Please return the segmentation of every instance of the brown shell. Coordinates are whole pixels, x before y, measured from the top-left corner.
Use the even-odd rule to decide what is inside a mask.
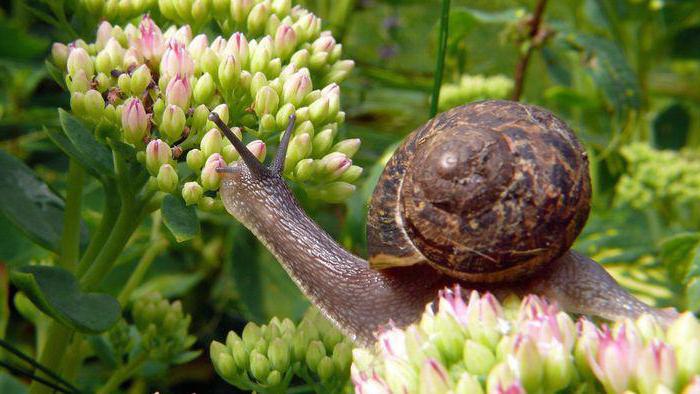
[[[509,101],[484,101],[455,108],[438,116],[408,136],[388,163],[372,196],[367,227],[370,265],[377,269],[426,262],[438,269],[465,280],[475,282],[494,282],[515,281],[560,256],[568,250],[584,225],[590,209],[591,190],[587,156],[582,146],[564,122],[542,108]]]

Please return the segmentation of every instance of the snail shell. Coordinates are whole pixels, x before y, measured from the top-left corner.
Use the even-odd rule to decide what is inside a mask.
[[[426,263],[443,272],[463,280],[476,283],[513,282],[531,274],[545,264],[555,260],[568,250],[584,225],[590,209],[591,190],[587,156],[582,146],[565,123],[543,108],[509,101],[484,101],[453,109],[440,115],[408,136],[387,164],[371,199],[367,228],[370,267],[377,269]]]

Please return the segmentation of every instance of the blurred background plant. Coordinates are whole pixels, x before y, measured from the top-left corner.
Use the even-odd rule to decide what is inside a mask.
[[[0,13],[0,196],[0,338],[45,364],[51,364],[69,382],[84,390],[121,388],[133,392],[231,391],[230,382],[243,390],[293,386],[299,393],[327,389],[347,377],[341,340],[322,339],[320,323],[301,319],[309,305],[270,254],[239,224],[220,212],[215,179],[208,179],[206,159],[229,161],[225,139],[195,121],[200,104],[210,109],[226,104],[231,126],[239,126],[248,144],[257,141],[260,155],[279,138],[287,103],[307,110],[309,123],[299,132],[297,166],[287,176],[306,211],[345,246],[359,254],[364,254],[366,205],[380,171],[398,141],[429,117],[437,50],[440,1],[382,0],[307,0],[298,3],[322,19],[298,30],[293,52],[285,53],[285,15],[292,26],[305,17],[281,1],[240,1],[14,0],[3,4]],[[700,227],[698,169],[700,132],[700,7],[693,0],[580,0],[572,2],[452,0],[440,110],[481,98],[516,98],[548,108],[566,120],[584,142],[590,155],[595,195],[591,218],[575,248],[602,262],[620,282],[650,303],[695,311],[700,310]],[[146,11],[162,36],[183,38],[183,45],[161,50],[179,54],[171,67],[185,67],[188,78],[172,87],[160,63],[136,57],[137,68],[123,62],[142,26],[156,34],[141,18]],[[89,286],[69,272],[81,256],[88,263],[101,248],[90,248],[89,239],[106,235],[119,216],[123,197],[143,199],[126,210],[120,248],[112,249]],[[257,65],[241,63],[237,81],[221,80],[219,66],[227,64],[221,55],[236,30],[257,41]],[[309,78],[312,86],[299,104],[284,94],[285,65],[298,62],[299,80]],[[225,363],[231,329],[246,344],[245,324],[254,321],[256,344],[244,346],[248,362]],[[326,117],[336,92],[322,89],[346,77],[350,67],[341,59],[354,59],[355,68],[341,86],[341,118]],[[127,159],[128,184],[114,185],[113,151]],[[26,382],[0,371],[0,392],[26,392]],[[68,49],[51,44],[77,42],[90,59],[68,62]],[[309,331],[307,355],[297,354],[288,340]],[[50,337],[69,350],[40,358]],[[17,357],[2,351],[0,360],[17,372]],[[227,81],[248,89],[234,89],[234,97],[225,97]],[[298,368],[284,375],[284,353]],[[64,289],[66,296],[58,301],[42,295]],[[144,131],[141,115],[152,115],[152,129]],[[214,340],[222,342],[210,348],[216,372],[205,351]],[[190,30],[167,30],[170,25],[190,25]],[[204,66],[213,51],[217,68]],[[131,141],[113,134],[133,131]],[[81,293],[78,286],[110,297]],[[320,31],[331,30],[333,39],[322,39]],[[94,308],[70,309],[77,302]],[[40,393],[44,386],[34,384],[30,391]],[[157,142],[139,140],[148,133]],[[73,111],[60,116],[55,107]],[[110,88],[120,91],[110,102]],[[72,69],[69,85],[63,74]],[[259,39],[269,33],[272,43]]]

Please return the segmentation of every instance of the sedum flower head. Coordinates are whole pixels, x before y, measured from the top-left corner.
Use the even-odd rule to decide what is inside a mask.
[[[230,331],[224,343],[213,341],[210,347],[210,356],[218,374],[229,383],[243,390],[254,390],[258,392],[285,392],[294,379],[301,379],[314,385],[318,392],[339,392],[348,382],[352,357],[352,343],[314,309],[308,311],[301,322],[296,326],[289,318],[282,321],[274,317],[269,324],[260,326],[249,322],[240,334]]]
[[[285,176],[299,183],[317,198],[333,202],[345,200],[354,190],[354,183],[362,173],[361,168],[352,164],[352,157],[359,147],[359,139],[336,141],[338,130],[346,117],[340,107],[340,84],[355,64],[341,58],[342,47],[329,32],[321,32],[321,19],[300,7],[292,7],[290,0],[215,0],[166,0],[137,2],[110,0],[101,5],[91,0],[82,3],[94,15],[134,18],[132,12],[143,12],[145,5],[159,8],[161,17],[185,25],[159,26],[147,13],[135,24],[113,25],[108,22],[100,23],[93,43],[78,41],[66,45],[58,44],[52,48],[52,60],[64,71],[74,114],[96,128],[115,130],[103,133],[133,145],[153,178],[149,184],[163,192],[180,196],[187,195],[189,204],[195,203],[199,194],[192,184],[183,195],[184,184],[198,182],[204,192],[199,198],[217,198],[221,179],[213,165],[204,166],[214,154],[219,154],[216,163],[226,166],[239,159],[231,144],[218,133],[210,135],[215,126],[208,118],[209,112],[217,112],[222,120],[236,131],[255,155],[263,160],[269,145],[278,143],[291,115],[296,114],[297,121],[285,164]],[[172,158],[167,163],[146,148],[159,139],[158,152],[172,151]],[[211,38],[200,31],[211,31],[207,24],[217,24],[226,35]],[[222,209],[222,204],[197,204],[203,208]]]
[[[665,330],[649,316],[642,316],[636,321],[624,320],[610,327],[603,325],[599,327],[582,317],[576,325],[569,315],[539,297],[531,296],[518,300],[511,296],[500,303],[489,293],[473,292],[467,296],[459,287],[442,291],[436,304],[428,306],[420,322],[403,329],[390,326],[378,334],[374,349],[356,348],[351,373],[356,393],[551,393],[559,392],[646,393],[696,392],[700,376],[700,357],[691,356],[699,353],[700,323],[691,313],[683,314]]]
[[[514,87],[513,80],[508,77],[500,75],[490,76],[464,74],[458,82],[444,84],[441,89],[439,101],[439,109],[442,111],[457,106],[466,104],[473,101],[488,99],[506,99]]]

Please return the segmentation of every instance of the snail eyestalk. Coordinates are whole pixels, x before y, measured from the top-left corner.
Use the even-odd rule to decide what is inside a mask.
[[[284,164],[288,147],[292,132],[295,126],[296,114],[289,115],[289,122],[287,127],[284,133],[277,151],[274,161],[269,169],[275,174],[281,174],[284,169]]]
[[[217,126],[232,144],[241,157],[244,162],[251,172],[253,174],[259,177],[264,175],[269,171],[258,160],[254,154],[245,146],[241,140],[237,138],[230,128],[222,121],[216,112],[212,112],[208,118],[217,125]]]

